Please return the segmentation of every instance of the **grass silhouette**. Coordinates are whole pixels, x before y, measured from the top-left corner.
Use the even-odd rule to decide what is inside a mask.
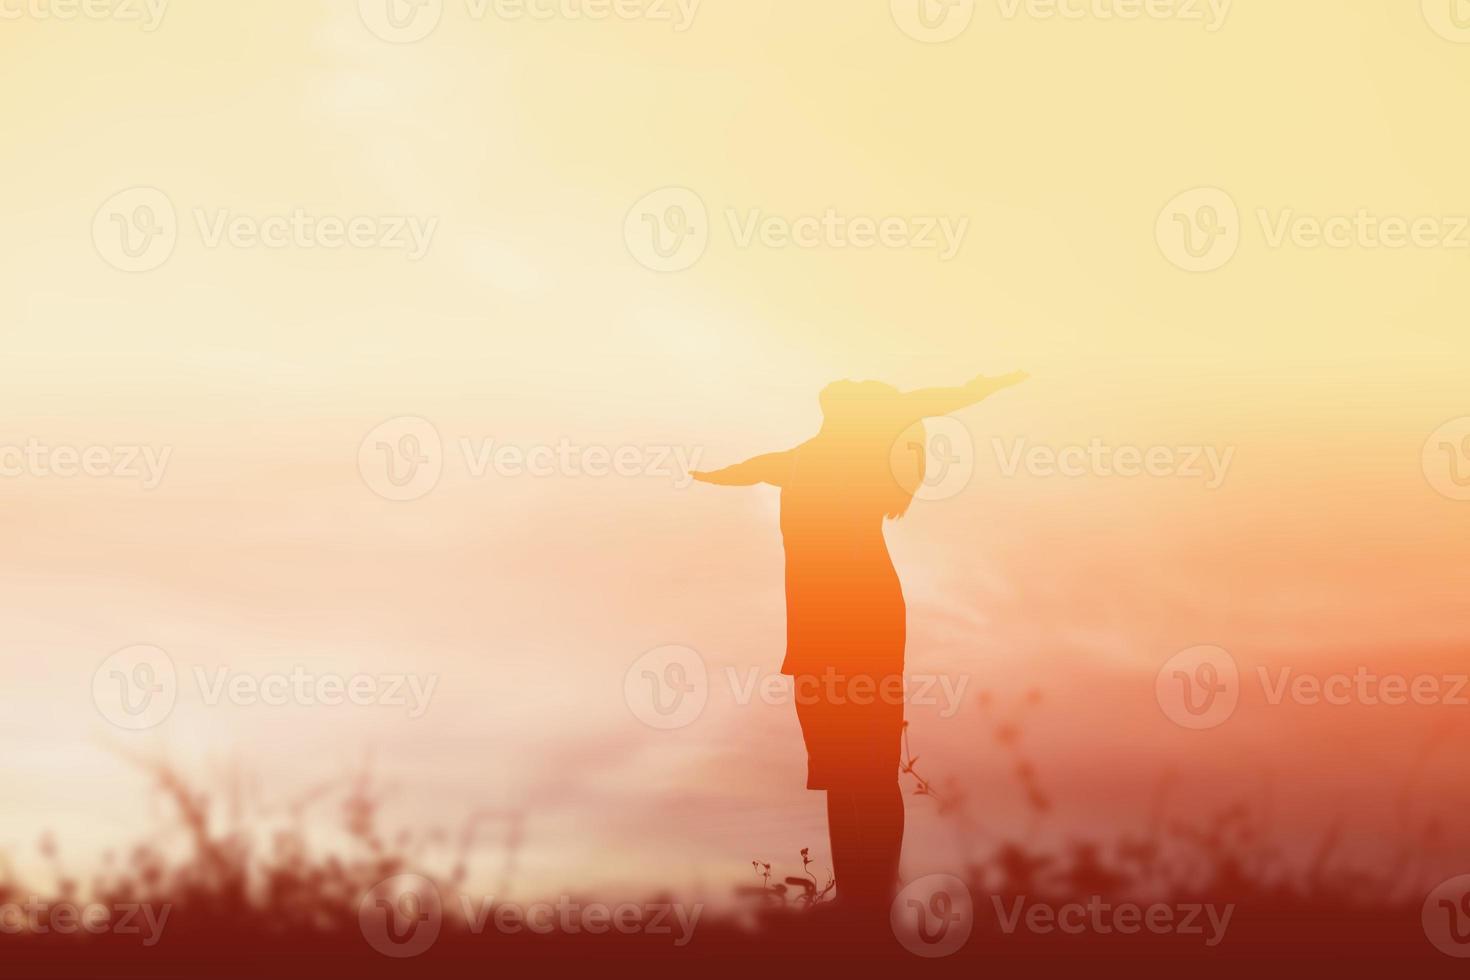
[[[488,965],[509,961],[615,964],[741,965],[746,971],[763,962],[913,959],[888,936],[847,936],[823,912],[841,885],[803,848],[800,873],[781,877],[767,861],[752,861],[756,882],[735,887],[736,910],[702,918],[686,947],[652,934],[474,931],[457,901],[477,860],[491,862],[504,894],[513,882],[525,828],[521,814],[495,811],[472,812],[456,827],[390,834],[381,827],[384,790],[366,771],[324,783],[261,813],[252,813],[235,787],[213,795],[200,791],[165,762],[129,757],[150,780],[189,842],[185,857],[171,859],[154,844],[139,844],[124,856],[108,855],[86,883],[66,870],[58,842],[46,835],[38,847],[54,878],[45,902],[168,905],[168,920],[158,944],[145,948],[137,936],[6,929],[0,940],[7,977],[257,976],[268,970],[346,969],[359,976],[483,975]],[[1107,841],[1075,840],[1049,852],[1032,839],[1054,809],[1023,739],[1026,712],[1042,701],[1033,691],[1003,716],[989,694],[978,698],[998,751],[1006,753],[1032,828],[1023,839],[1000,839],[985,829],[959,780],[927,778],[905,732],[902,772],[915,807],[930,807],[972,854],[956,871],[975,899],[975,929],[967,945],[948,961],[1026,968],[1048,963],[1122,975],[1142,963],[1169,964],[1185,977],[1224,963],[1334,963],[1345,976],[1376,975],[1390,965],[1427,977],[1463,966],[1432,948],[1420,925],[1420,909],[1446,853],[1446,828],[1436,818],[1421,817],[1399,841],[1391,861],[1375,869],[1357,865],[1342,844],[1342,820],[1330,826],[1306,866],[1292,866],[1271,838],[1272,812],[1268,793],[1193,820],[1169,816],[1175,777],[1160,776],[1145,828]],[[1057,905],[1087,902],[1233,905],[1235,912],[1224,941],[1207,949],[1197,936],[1143,931],[1132,935],[1003,929],[1001,911],[1017,902]],[[411,961],[386,958],[366,941],[357,915],[364,896],[385,878],[409,872],[429,877],[443,897],[443,931],[431,949]],[[345,855],[316,853],[309,844],[308,819],[332,806],[349,846]],[[6,862],[0,882],[0,905],[25,903],[37,893],[22,886]]]

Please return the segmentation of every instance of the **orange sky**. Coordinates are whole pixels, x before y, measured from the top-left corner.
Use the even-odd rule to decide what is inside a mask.
[[[775,672],[782,656],[781,563],[773,492],[688,488],[673,476],[474,476],[459,443],[695,450],[709,466],[792,445],[815,431],[817,390],[834,378],[879,378],[907,388],[1026,368],[1034,380],[962,415],[976,464],[962,493],[918,505],[888,536],[910,602],[910,667],[969,681],[955,717],[916,711],[913,732],[936,769],[972,786],[996,829],[1023,828],[1025,812],[973,695],[1045,692],[1024,737],[1057,804],[1048,834],[1141,820],[1150,787],[1167,767],[1180,773],[1182,806],[1250,796],[1274,773],[1289,836],[1308,843],[1340,812],[1364,835],[1392,835],[1398,782],[1438,762],[1423,746],[1465,708],[1263,705],[1255,668],[1452,674],[1463,667],[1470,504],[1436,492],[1423,449],[1440,425],[1467,416],[1462,288],[1469,248],[1272,245],[1281,220],[1430,216],[1447,239],[1463,214],[1466,131],[1457,121],[1470,53],[1414,10],[1236,3],[1219,31],[1180,21],[1046,20],[980,3],[970,29],[943,45],[908,38],[881,4],[704,1],[687,31],[654,21],[476,21],[461,3],[421,42],[393,45],[376,38],[348,2],[229,6],[176,0],[157,27],[23,17],[0,30],[2,267],[1,446],[168,447],[162,481],[25,475],[1,478],[6,622],[0,741],[15,799],[0,822],[0,845],[25,866],[39,833],[50,828],[81,861],[153,831],[158,808],[106,744],[167,753],[202,779],[220,759],[238,758],[280,795],[373,757],[403,822],[454,824],[478,806],[528,811],[525,890],[725,883],[753,857],[781,860],[823,845],[820,798],[801,789],[803,756],[789,705],[733,704],[722,670]],[[304,667],[323,673],[438,677],[429,709],[205,704],[194,669],[258,675]],[[437,221],[422,259],[388,248],[210,247],[198,216],[263,220],[293,213]],[[1026,446],[1209,447],[1232,454],[1223,478],[1006,475],[1018,439]],[[832,210],[852,219],[965,220],[960,250],[743,244],[738,229],[755,214],[791,223]],[[1153,701],[1155,672],[1177,652],[1204,643],[1229,649],[1248,680],[1236,717],[1209,733],[1175,727]],[[623,703],[623,675],[643,652],[670,643],[698,649],[717,678],[704,716],[674,733],[650,730]],[[143,734],[109,726],[88,693],[98,664],[133,643],[163,647],[186,680],[171,717]],[[427,418],[443,437],[443,479],[421,500],[384,501],[358,471],[362,439],[381,422]],[[132,187],[158,188],[176,211],[178,246],[157,269],[125,273],[91,232],[105,201]],[[692,268],[656,273],[624,228],[634,204],[662,188],[690,188],[705,211],[706,249]],[[1156,229],[1179,193],[1220,187],[1238,209],[1238,251],[1213,271],[1186,273]],[[914,800],[907,868],[916,872],[957,860],[948,836]],[[1464,790],[1446,770],[1420,802],[1451,806]]]

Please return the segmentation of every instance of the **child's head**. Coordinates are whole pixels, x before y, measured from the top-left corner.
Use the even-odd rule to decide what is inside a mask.
[[[899,391],[892,386],[878,381],[859,381],[843,380],[828,384],[819,395],[819,402],[826,425],[843,428],[877,424],[886,417],[891,417]]]
[[[848,486],[852,495],[867,497],[877,503],[887,518],[899,518],[906,512],[914,494],[925,478],[924,426],[918,422],[903,432],[900,392],[892,386],[881,382],[844,380],[832,383],[821,391],[819,401],[823,415],[822,437],[841,445],[852,469]]]

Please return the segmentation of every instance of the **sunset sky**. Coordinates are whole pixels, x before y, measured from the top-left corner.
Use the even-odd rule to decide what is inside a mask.
[[[524,893],[701,887],[719,895],[758,858],[795,865],[799,847],[826,848],[821,797],[803,790],[805,756],[790,705],[739,702],[725,672],[775,674],[784,649],[776,490],[692,487],[668,460],[720,466],[801,442],[818,427],[817,391],[835,378],[880,379],[907,389],[1026,369],[1032,380],[958,416],[975,464],[961,491],[922,501],[887,533],[909,603],[909,670],[965,683],[954,714],[915,707],[910,724],[930,778],[958,780],[996,837],[1027,833],[1029,818],[992,724],[1035,688],[1021,738],[1056,806],[1036,833],[1052,841],[1142,826],[1161,774],[1173,771],[1180,814],[1272,793],[1283,844],[1310,849],[1337,817],[1367,861],[1403,833],[1401,804],[1453,813],[1470,797],[1457,759],[1470,706],[1270,704],[1256,671],[1451,677],[1467,667],[1470,501],[1442,491],[1470,471],[1465,295],[1470,253],[1463,103],[1470,48],[1433,5],[1237,0],[1219,25],[1170,18],[1040,17],[1025,3],[978,2],[968,29],[942,44],[907,35],[885,0],[703,0],[686,23],[643,17],[515,19],[448,0],[435,31],[405,44],[377,37],[371,0],[172,1],[157,24],[26,15],[0,21],[1,445],[168,452],[159,481],[24,471],[0,476],[3,521],[0,852],[45,882],[35,842],[49,831],[74,869],[160,833],[171,817],[124,754],[166,758],[212,789],[229,763],[252,775],[267,808],[367,765],[388,791],[388,825],[456,827],[475,810],[523,811],[527,835],[515,887]],[[228,673],[436,678],[428,706],[208,703],[196,678]],[[1174,654],[1204,644],[1229,650],[1244,676],[1236,715],[1206,732],[1174,725],[1155,701],[1155,676]],[[92,696],[94,672],[114,652],[142,644],[164,649],[178,670],[178,703],[162,723],[137,733],[111,724]],[[709,706],[685,728],[650,728],[624,700],[625,674],[646,652],[670,644],[697,650],[710,672]],[[1217,480],[1191,475],[1054,475],[1008,462],[1021,451],[1093,445],[1230,461]],[[364,441],[380,424],[423,418],[441,438],[439,482],[416,500],[385,500]],[[630,448],[637,475],[476,473],[476,454],[514,447]],[[368,226],[369,247],[262,247],[210,231],[298,215]],[[1224,194],[1239,246],[1218,268],[1194,272],[1168,228]],[[173,252],[146,271],[126,271],[115,233],[160,193],[172,209]],[[663,272],[637,231],[677,199],[706,245],[689,267]],[[910,799],[906,874],[944,869],[963,859],[928,799]],[[850,238],[782,247],[745,229],[832,214]],[[903,244],[860,246],[860,227],[890,219]],[[964,231],[954,255],[922,245],[928,227]],[[322,848],[339,846],[331,809],[314,814]],[[1313,223],[1348,231],[1342,247],[1314,244]],[[1417,240],[1394,248],[1392,222],[1420,228]],[[1457,838],[1444,873],[1470,857]]]

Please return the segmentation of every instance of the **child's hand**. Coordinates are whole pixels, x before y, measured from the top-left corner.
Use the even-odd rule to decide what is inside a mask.
[[[987,394],[993,393],[1021,383],[1029,379],[1031,375],[1025,371],[1016,371],[1005,375],[992,378],[980,375],[971,382],[971,386],[978,390]]]

